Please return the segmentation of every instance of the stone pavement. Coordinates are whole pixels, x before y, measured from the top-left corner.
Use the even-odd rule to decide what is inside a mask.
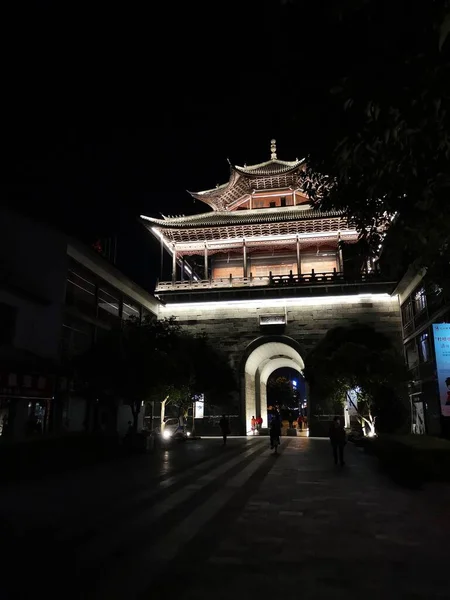
[[[222,448],[220,439],[202,441],[201,460],[186,464],[186,469],[171,471],[167,466],[177,458],[170,450],[160,455],[161,465],[154,471],[137,461],[126,478],[121,465],[94,470],[85,483],[80,473],[70,481],[42,482],[42,487],[11,488],[0,504],[13,525],[22,523],[25,537],[5,541],[10,561],[2,563],[5,574],[19,564],[27,564],[25,579],[3,579],[15,585],[9,598],[34,598],[44,572],[46,597],[69,600],[179,598],[188,600],[217,599],[237,600],[258,597],[321,599],[355,598],[408,600],[450,598],[449,576],[450,506],[450,486],[436,484],[419,491],[400,488],[379,471],[377,461],[349,444],[346,451],[346,467],[334,467],[328,440],[305,438],[283,438],[279,457],[271,455],[267,438],[259,437],[244,440],[230,439],[229,447]],[[31,507],[36,501],[40,510],[26,518],[27,501]],[[94,476],[106,491],[99,495],[93,484]],[[66,509],[55,510],[58,502]],[[94,502],[88,501],[94,491]],[[36,522],[38,529],[29,529]]]
[[[284,438],[281,456],[268,456],[265,461],[272,461],[266,473],[242,506],[232,500],[215,521],[206,525],[203,534],[180,553],[167,572],[169,577],[183,583],[183,599],[216,598],[247,598],[253,596],[315,599],[334,598],[433,599],[450,598],[449,544],[450,540],[450,488],[446,486],[431,486],[424,491],[411,491],[396,486],[379,473],[376,461],[351,445],[347,449],[347,464],[343,469],[332,464],[329,443],[325,440]],[[148,592],[141,597],[151,598]]]

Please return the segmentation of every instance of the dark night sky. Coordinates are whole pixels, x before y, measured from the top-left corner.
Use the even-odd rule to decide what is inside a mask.
[[[79,4],[75,10],[44,2],[20,22],[4,81],[8,82],[7,106],[3,116],[2,134],[5,201],[27,213],[47,220],[89,242],[107,235],[118,235],[118,266],[147,288],[159,274],[159,246],[137,222],[137,215],[186,214],[208,210],[207,206],[193,200],[185,190],[199,191],[227,181],[229,173],[227,158],[236,164],[260,162],[269,158],[270,139],[275,136],[280,159],[294,160],[325,141],[335,118],[328,91],[338,77],[351,69],[365,69],[367,57],[375,55],[364,30],[347,26],[336,29],[336,22],[322,11],[322,3],[270,1],[255,3],[158,3],[147,13],[101,5]]]

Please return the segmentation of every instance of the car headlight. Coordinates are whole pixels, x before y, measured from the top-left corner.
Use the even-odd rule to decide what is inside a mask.
[[[171,436],[171,432],[167,430],[165,430],[162,435],[164,439],[169,439]]]

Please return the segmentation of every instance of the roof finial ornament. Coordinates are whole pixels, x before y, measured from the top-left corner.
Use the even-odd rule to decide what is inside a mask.
[[[277,140],[273,139],[271,141],[271,160],[275,160],[277,159],[276,146],[276,141]]]

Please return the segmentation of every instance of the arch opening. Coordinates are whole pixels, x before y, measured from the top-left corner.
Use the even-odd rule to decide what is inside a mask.
[[[251,433],[251,420],[253,416],[261,416],[263,420],[263,427],[267,427],[268,423],[267,404],[267,383],[271,374],[278,369],[286,367],[291,368],[302,374],[304,367],[304,362],[298,351],[293,347],[281,341],[267,341],[254,349],[248,357],[245,363],[245,387],[244,391],[245,413],[245,425],[247,434]]]

